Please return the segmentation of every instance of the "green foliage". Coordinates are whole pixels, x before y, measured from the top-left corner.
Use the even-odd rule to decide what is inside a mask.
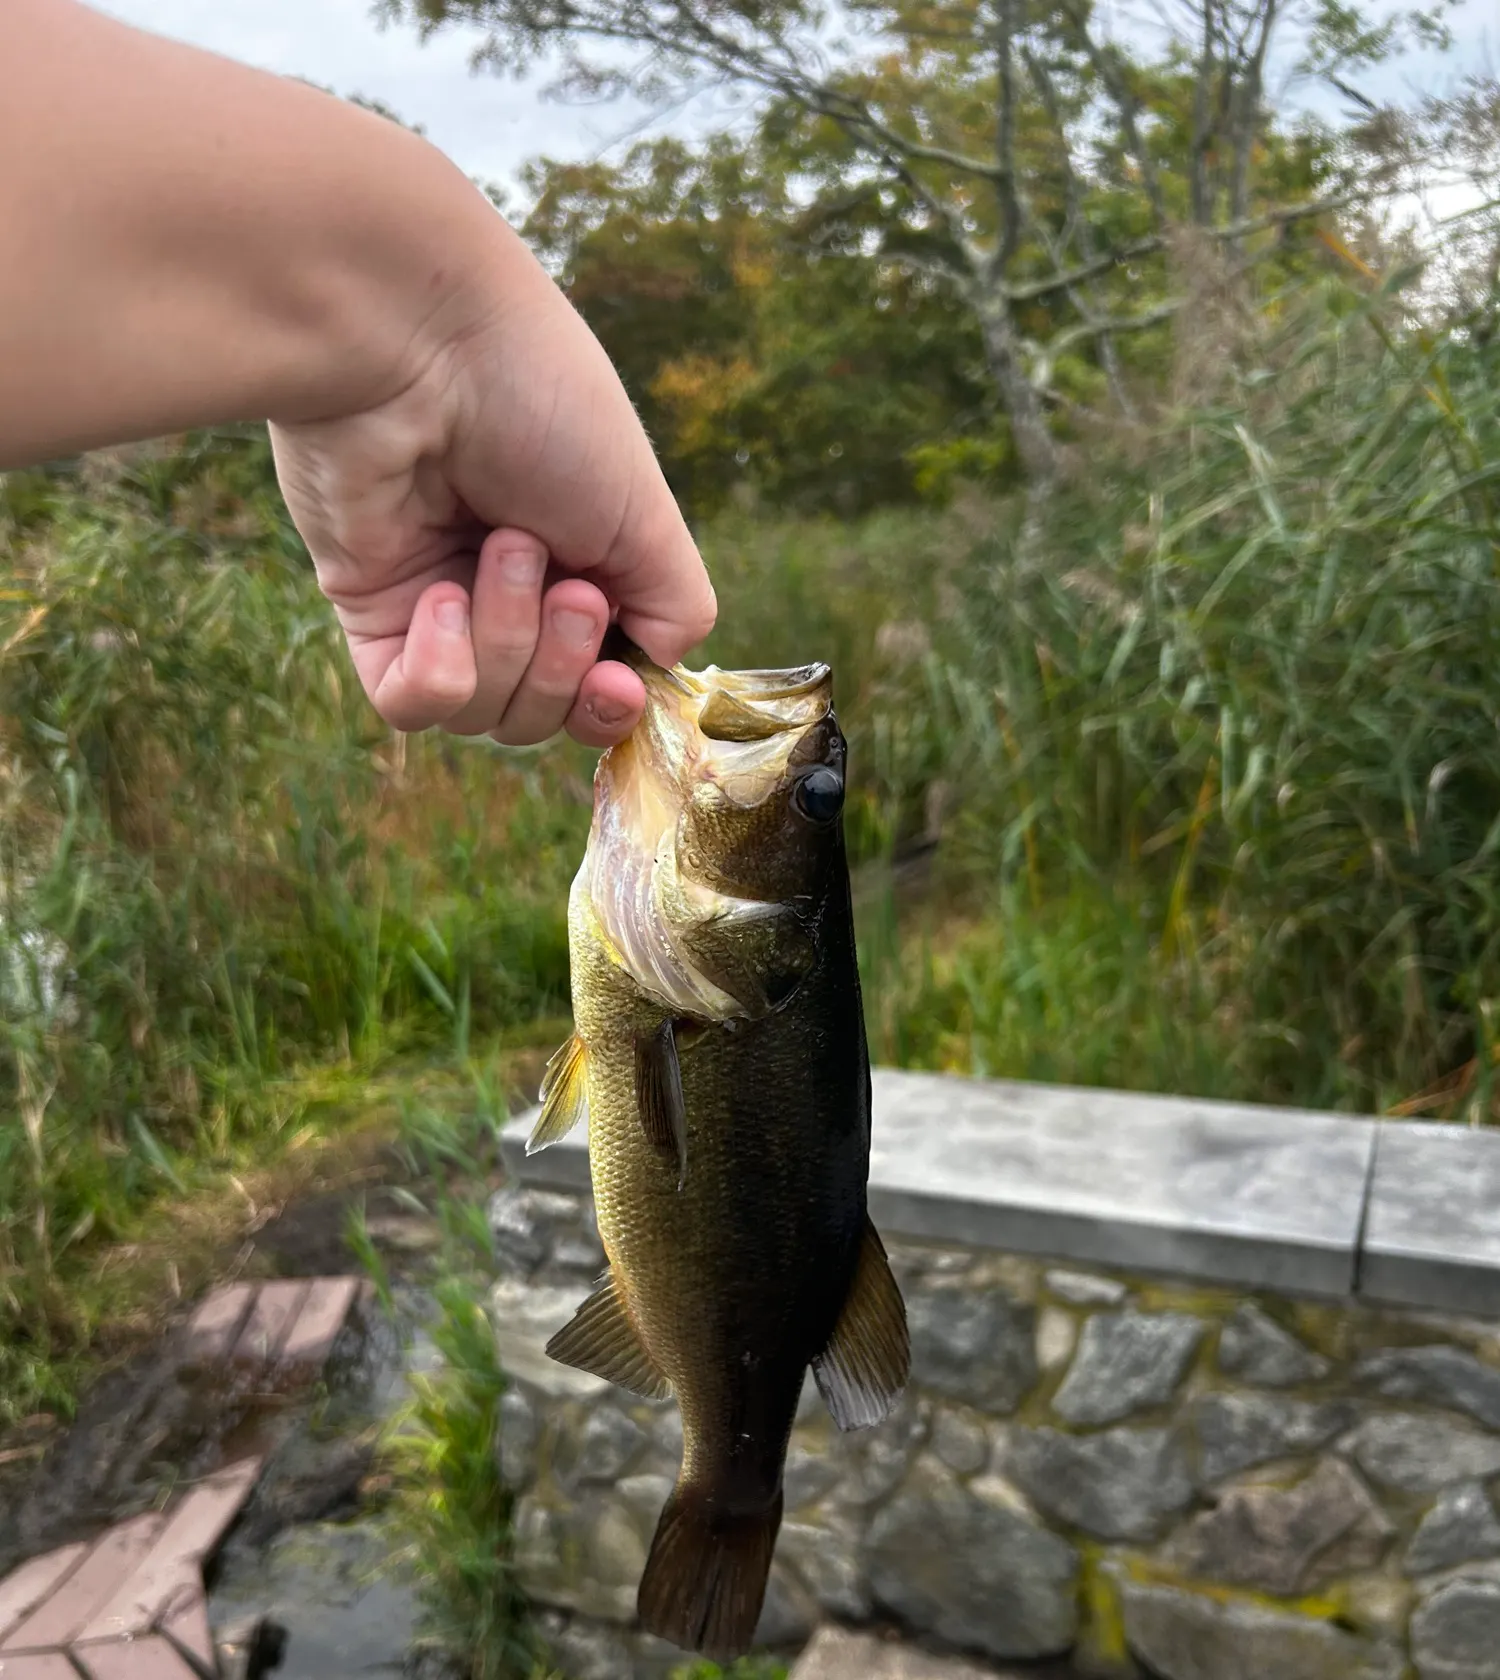
[[[865,227],[816,225],[794,198],[806,147],[790,154],[765,126],[743,144],[720,136],[694,151],[675,139],[636,145],[619,164],[539,162],[527,174],[533,205],[521,227],[609,352],[654,439],[675,492],[699,516],[721,510],[732,495],[748,493],[777,508],[851,514],[920,497],[919,454],[953,441],[974,443],[973,465],[1003,459],[976,331],[948,291],[862,249]]]
[[[132,1241],[154,1196],[191,1191],[196,1175],[293,1142],[313,1117],[323,1071],[373,1069],[397,1053],[463,1054],[474,1035],[514,1034],[567,1009],[567,953],[559,909],[587,826],[588,786],[577,756],[515,756],[424,740],[394,741],[377,729],[276,493],[264,436],[216,436],[67,471],[11,476],[0,491],[0,717],[0,1081],[21,1125],[0,1127],[0,1417],[59,1397],[46,1372],[87,1343],[96,1305],[75,1285],[101,1247]]]
[[[500,1477],[496,1449],[501,1403],[506,1387],[483,1297],[494,1264],[484,1200],[503,1114],[480,1082],[473,1110],[460,1117],[428,1107],[412,1107],[404,1117],[402,1136],[410,1167],[443,1234],[431,1287],[436,1313],[424,1327],[438,1361],[433,1369],[408,1372],[408,1400],[391,1419],[383,1453],[395,1483],[394,1526],[405,1558],[416,1567],[425,1613],[423,1643],[444,1653],[471,1680],[511,1680],[545,1673],[512,1566],[512,1496]],[[385,1300],[390,1301],[390,1283],[377,1254],[356,1223],[355,1240]]]
[[[994,948],[965,947],[938,968],[950,1032],[972,1040],[972,1061],[995,1072],[1037,1071],[1332,1106],[1378,1108],[1428,1092],[1420,1106],[1479,1115],[1491,1109],[1500,926],[1494,858],[1500,828],[1498,517],[1500,438],[1496,346],[1467,330],[1400,341],[1383,325],[1390,299],[1334,293],[1298,307],[1238,401],[1198,415],[1154,442],[1151,466],[1081,479],[1050,514],[1039,564],[1003,537],[984,546],[942,650],[909,674],[898,716],[908,761],[962,792],[946,854],[955,878],[981,883],[1000,930]],[[1149,1028],[1117,987],[1157,993]],[[1119,1049],[1094,1053],[1101,1021]],[[1040,1012],[1025,1021],[1028,989]]]
[[[705,1659],[681,1664],[669,1670],[668,1680],[786,1680],[787,1666],[765,1657],[750,1656],[739,1658],[725,1666]]]

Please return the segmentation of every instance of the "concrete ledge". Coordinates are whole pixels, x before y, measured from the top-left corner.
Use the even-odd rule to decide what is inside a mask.
[[[1373,1301],[1500,1317],[1500,1132],[1450,1125],[1387,1122],[1381,1123],[1360,1257],[1359,1293]]]
[[[877,1223],[886,1234],[956,1243],[1335,1300],[1359,1294],[1385,1303],[1500,1315],[1500,1132],[1069,1087],[983,1081],[882,1069],[875,1073],[870,1202]],[[523,1154],[535,1111],[512,1120],[502,1137],[507,1169],[521,1183],[587,1192],[589,1177],[584,1129],[533,1158]]]

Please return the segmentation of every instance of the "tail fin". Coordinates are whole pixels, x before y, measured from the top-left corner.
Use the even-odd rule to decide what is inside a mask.
[[[763,1510],[744,1515],[716,1510],[703,1492],[689,1483],[678,1483],[662,1511],[638,1592],[638,1615],[643,1629],[688,1650],[724,1660],[738,1656],[749,1650],[762,1607],[783,1506],[781,1493]]]

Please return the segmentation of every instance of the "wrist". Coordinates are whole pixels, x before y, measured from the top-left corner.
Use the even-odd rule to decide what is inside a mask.
[[[474,278],[499,262],[515,268],[520,242],[485,198],[436,148],[394,123],[313,88],[135,30],[69,0],[0,0],[0,223],[7,235],[0,247],[0,467],[221,421],[317,418],[375,406],[412,381],[463,323]]]

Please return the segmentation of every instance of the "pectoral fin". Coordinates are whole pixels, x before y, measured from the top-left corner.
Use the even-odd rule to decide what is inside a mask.
[[[649,1143],[660,1152],[676,1155],[679,1172],[679,1189],[686,1177],[686,1116],[674,1026],[668,1020],[651,1037],[638,1039],[635,1045],[635,1079],[637,1103],[642,1128]]]
[[[547,1354],[560,1363],[584,1370],[648,1399],[663,1399],[671,1393],[670,1385],[651,1358],[627,1312],[615,1278],[611,1273],[601,1287],[583,1302],[571,1320],[551,1338],[546,1347]]]
[[[891,1272],[881,1240],[867,1218],[855,1274],[842,1313],[827,1347],[811,1362],[815,1380],[835,1422],[844,1430],[874,1425],[887,1416],[905,1388],[910,1366],[909,1337],[903,1298]]]
[[[525,1148],[528,1156],[537,1152],[560,1140],[587,1114],[586,1084],[587,1054],[583,1040],[574,1034],[557,1050],[547,1064],[539,1092],[542,1110]]]

